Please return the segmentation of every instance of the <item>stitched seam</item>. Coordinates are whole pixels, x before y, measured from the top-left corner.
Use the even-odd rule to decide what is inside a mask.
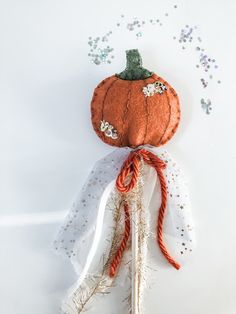
[[[126,119],[125,118],[128,112],[129,108],[129,104],[131,96],[132,82],[131,80],[127,95],[127,99],[124,112],[122,119],[123,122],[122,127],[123,125],[122,132],[121,144],[123,147],[124,141],[124,137],[125,121]]]
[[[145,97],[146,109],[147,115],[146,122],[146,126],[143,142],[143,146],[145,143],[145,142],[147,134],[148,123],[150,114],[148,101],[148,97],[143,96]],[[153,82],[150,82],[150,84],[154,83],[155,81],[159,79],[159,77],[156,78],[158,79],[153,79]],[[145,85],[143,86],[146,86],[146,82]]]
[[[106,91],[105,95],[103,99],[102,106],[102,119],[100,120],[104,120],[104,111],[105,101],[108,93],[111,88],[114,84],[114,83],[118,81],[119,78],[115,79],[117,80],[112,81],[110,85],[108,87]]]
[[[145,143],[145,139],[146,139],[148,124],[150,111],[149,113],[149,105],[147,101],[147,97],[145,97],[146,111],[146,124],[144,136],[143,142],[143,146]]]
[[[158,143],[159,146],[162,142],[163,137],[164,137],[170,123],[171,117],[171,107],[169,97],[167,93],[166,92],[167,101],[168,99],[169,113],[169,117],[168,122],[166,126],[165,130],[159,142]]]

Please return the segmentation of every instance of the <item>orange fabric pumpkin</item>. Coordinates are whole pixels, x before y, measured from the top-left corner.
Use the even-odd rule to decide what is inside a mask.
[[[113,146],[122,147],[127,146],[132,147],[136,147],[147,144],[154,146],[159,146],[167,142],[174,134],[178,126],[180,118],[180,108],[178,96],[173,88],[165,81],[160,77],[143,68],[138,50],[133,49],[126,52],[127,54],[127,66],[125,71],[107,78],[100,83],[95,89],[91,105],[92,122],[94,129],[99,137],[106,143]]]

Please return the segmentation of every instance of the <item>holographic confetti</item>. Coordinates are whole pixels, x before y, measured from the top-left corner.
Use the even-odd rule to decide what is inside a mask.
[[[148,24],[162,26],[163,24],[160,20],[159,18],[153,18],[149,20],[145,20],[136,18],[132,19],[134,20],[130,20],[126,22],[125,26],[126,30],[130,31],[131,32],[135,32],[136,38],[138,39],[143,36],[143,31]],[[120,26],[123,24],[120,22],[116,24]]]
[[[211,100],[209,99],[206,100],[202,98],[201,101],[201,106],[202,108],[206,113],[207,114],[209,115],[212,109],[212,107]]]
[[[205,89],[210,85],[208,79],[210,79],[212,84],[215,80],[212,77],[216,78],[215,72],[213,77],[213,71],[217,70],[218,66],[215,59],[210,56],[210,55],[206,53],[204,48],[199,46],[200,44],[202,47],[202,39],[199,35],[198,27],[194,26],[185,25],[185,27],[181,29],[178,37],[176,36],[173,37],[174,40],[178,39],[178,43],[181,45],[182,49],[190,48],[188,49],[194,48],[197,53],[197,57],[196,68],[202,71],[200,80],[202,88]],[[202,108],[208,115],[212,109],[211,102],[208,98],[208,100],[201,99]],[[217,82],[219,84],[222,82],[218,79]]]
[[[141,27],[142,24],[146,24],[145,23],[143,20],[142,22],[138,20],[135,18],[136,19],[132,22],[127,24],[127,29],[130,31],[132,31],[136,29]]]
[[[110,37],[113,33],[111,30],[101,37],[94,37],[94,38],[90,36],[88,42],[89,47],[89,51],[88,55],[90,59],[94,64],[99,65],[103,63],[111,63],[114,58],[114,48],[113,48],[106,44],[110,41]],[[117,22],[115,26],[118,28],[122,27],[125,31],[132,32],[135,34],[136,39],[139,39],[143,37],[143,30],[148,24],[162,26],[163,24],[159,18],[153,18],[149,20],[138,19],[137,17],[130,19],[126,19],[124,15],[122,14]],[[167,12],[164,16],[170,16]]]
[[[182,45],[182,49],[188,48],[186,47],[188,43],[190,48],[190,44],[197,40],[198,42],[202,42],[202,40],[200,36],[196,36],[197,28],[196,26],[192,26],[186,25],[185,27],[181,29],[180,34],[178,38],[178,42]],[[205,49],[202,48],[198,45],[195,49],[198,53],[198,62],[196,65],[197,68],[201,68],[204,72],[208,72],[213,69],[217,69],[219,67],[218,66],[215,59],[210,57],[209,55],[205,53]],[[214,75],[210,74],[210,78],[212,79]],[[175,37],[174,35],[173,40],[177,39],[176,35]],[[204,89],[205,88],[205,84],[203,84]]]
[[[203,78],[201,78],[201,81],[203,88],[206,88],[208,84],[208,82]]]
[[[94,64],[99,65],[103,63],[111,63],[114,58],[114,49],[108,45],[104,45],[110,41],[110,37],[113,33],[111,30],[103,36],[94,38],[90,36],[88,42],[89,47],[90,49],[88,55],[90,59]],[[127,19],[124,14],[120,14],[120,18],[116,23],[114,28],[123,28],[124,31],[133,32],[135,35],[136,39],[141,39],[144,34],[145,27],[149,25],[158,26],[162,26],[163,22],[161,21],[160,17],[154,17],[150,19],[146,19],[146,20],[135,17],[131,19],[129,18]],[[165,12],[161,17],[166,18],[170,16],[170,12]],[[176,11],[177,5],[172,6]]]
[[[197,52],[199,52],[199,64],[197,64],[197,67],[201,67],[205,72],[207,72],[214,68],[215,69],[219,68],[218,67],[217,63],[216,65],[216,60],[207,55],[204,51],[204,49],[197,46],[196,49]]]
[[[208,75],[208,77],[213,83],[215,75],[213,77],[213,72],[217,70],[218,66],[215,59],[209,56],[205,51],[206,50],[202,48],[198,46],[197,45],[196,50],[198,54],[198,64],[195,66],[199,69],[203,71],[204,75],[204,76]],[[201,99],[202,109],[207,113],[205,114],[209,114],[212,109],[212,105],[210,100],[208,98],[207,100]],[[205,88],[209,85],[207,79],[202,77],[201,79],[202,87]],[[219,80],[217,80],[217,83],[219,84],[222,82]]]
[[[136,35],[137,38],[142,37],[142,32],[138,32]]]
[[[197,28],[198,27],[194,26],[185,25],[185,27],[181,29],[180,33],[178,37],[178,41],[182,46],[182,48],[186,49],[184,48],[188,47],[185,45],[192,43],[192,42],[194,39],[194,38]],[[177,38],[175,35],[173,38],[174,40],[177,39]]]
[[[142,40],[146,32],[150,32],[150,25],[158,28],[163,25],[163,21],[168,21],[169,17],[179,7],[175,4],[172,8],[172,11],[167,11],[162,14],[159,11],[158,17],[153,17],[148,19],[144,19],[136,17],[130,18],[122,14],[115,24],[112,30],[108,31],[103,37],[89,37],[88,44],[90,49],[88,55],[93,63],[97,65],[106,64],[110,64],[114,58],[114,49],[111,45],[111,38],[116,29],[119,29],[119,34],[121,31],[126,32],[134,35],[137,40]],[[217,77],[217,73],[218,65],[215,59],[205,52],[205,48],[203,45],[203,41],[200,35],[198,27],[193,25],[185,24],[185,26],[180,29],[179,34],[172,37],[180,46],[182,50],[192,49],[195,53],[194,55],[195,59],[194,66],[199,72],[199,80],[203,89],[209,89],[209,85],[216,83],[221,85],[221,81]],[[212,109],[212,104],[209,99],[205,100],[202,97],[201,102],[202,108],[208,115]],[[153,30],[157,30],[157,28],[153,28]]]
[[[162,26],[163,25],[159,19],[150,19],[149,22],[151,25],[158,25]]]
[[[178,40],[181,45],[182,43],[182,49],[184,49],[186,48],[186,44],[191,43],[193,40],[194,32],[197,28],[196,26],[192,27],[191,27],[188,25],[187,25],[182,29],[181,30],[180,35]],[[176,36],[174,36],[173,39],[176,39]]]
[[[95,38],[89,37],[88,45],[90,46],[90,50],[88,54],[88,55],[93,63],[97,65],[99,65],[102,63],[111,63],[111,59],[115,58],[114,57],[114,55],[112,53],[114,49],[110,47],[107,43],[109,40],[109,38],[112,33],[112,31],[109,31],[109,32],[100,38],[101,37],[97,37]]]

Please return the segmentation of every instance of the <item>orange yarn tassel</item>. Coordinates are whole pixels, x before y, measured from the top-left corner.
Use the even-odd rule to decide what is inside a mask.
[[[164,175],[162,171],[166,168],[166,164],[159,158],[154,154],[144,149],[139,149],[130,153],[128,157],[124,163],[116,181],[116,186],[118,190],[122,193],[126,193],[132,190],[135,186],[138,180],[139,175],[140,171],[140,165],[141,159],[147,164],[155,169],[160,182],[161,190],[161,205],[159,209],[158,217],[157,222],[157,241],[160,249],[162,253],[167,260],[171,265],[177,269],[181,266],[170,256],[164,242],[163,235],[163,228],[167,202],[167,188]],[[113,278],[121,261],[128,239],[130,235],[130,216],[127,203],[124,208],[126,217],[125,222],[125,233],[124,237],[116,254],[111,264],[110,271],[109,275]],[[128,177],[130,175],[130,180],[128,184],[125,183]],[[129,221],[127,223],[127,216]]]

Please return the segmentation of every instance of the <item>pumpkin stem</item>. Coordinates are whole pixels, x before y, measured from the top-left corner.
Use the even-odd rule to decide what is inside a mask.
[[[126,53],[126,57],[127,61],[126,68],[123,72],[115,75],[118,77],[124,80],[142,80],[151,77],[153,73],[146,69],[142,67],[142,59],[140,54],[138,50],[137,49],[133,49],[131,50],[127,50]]]

